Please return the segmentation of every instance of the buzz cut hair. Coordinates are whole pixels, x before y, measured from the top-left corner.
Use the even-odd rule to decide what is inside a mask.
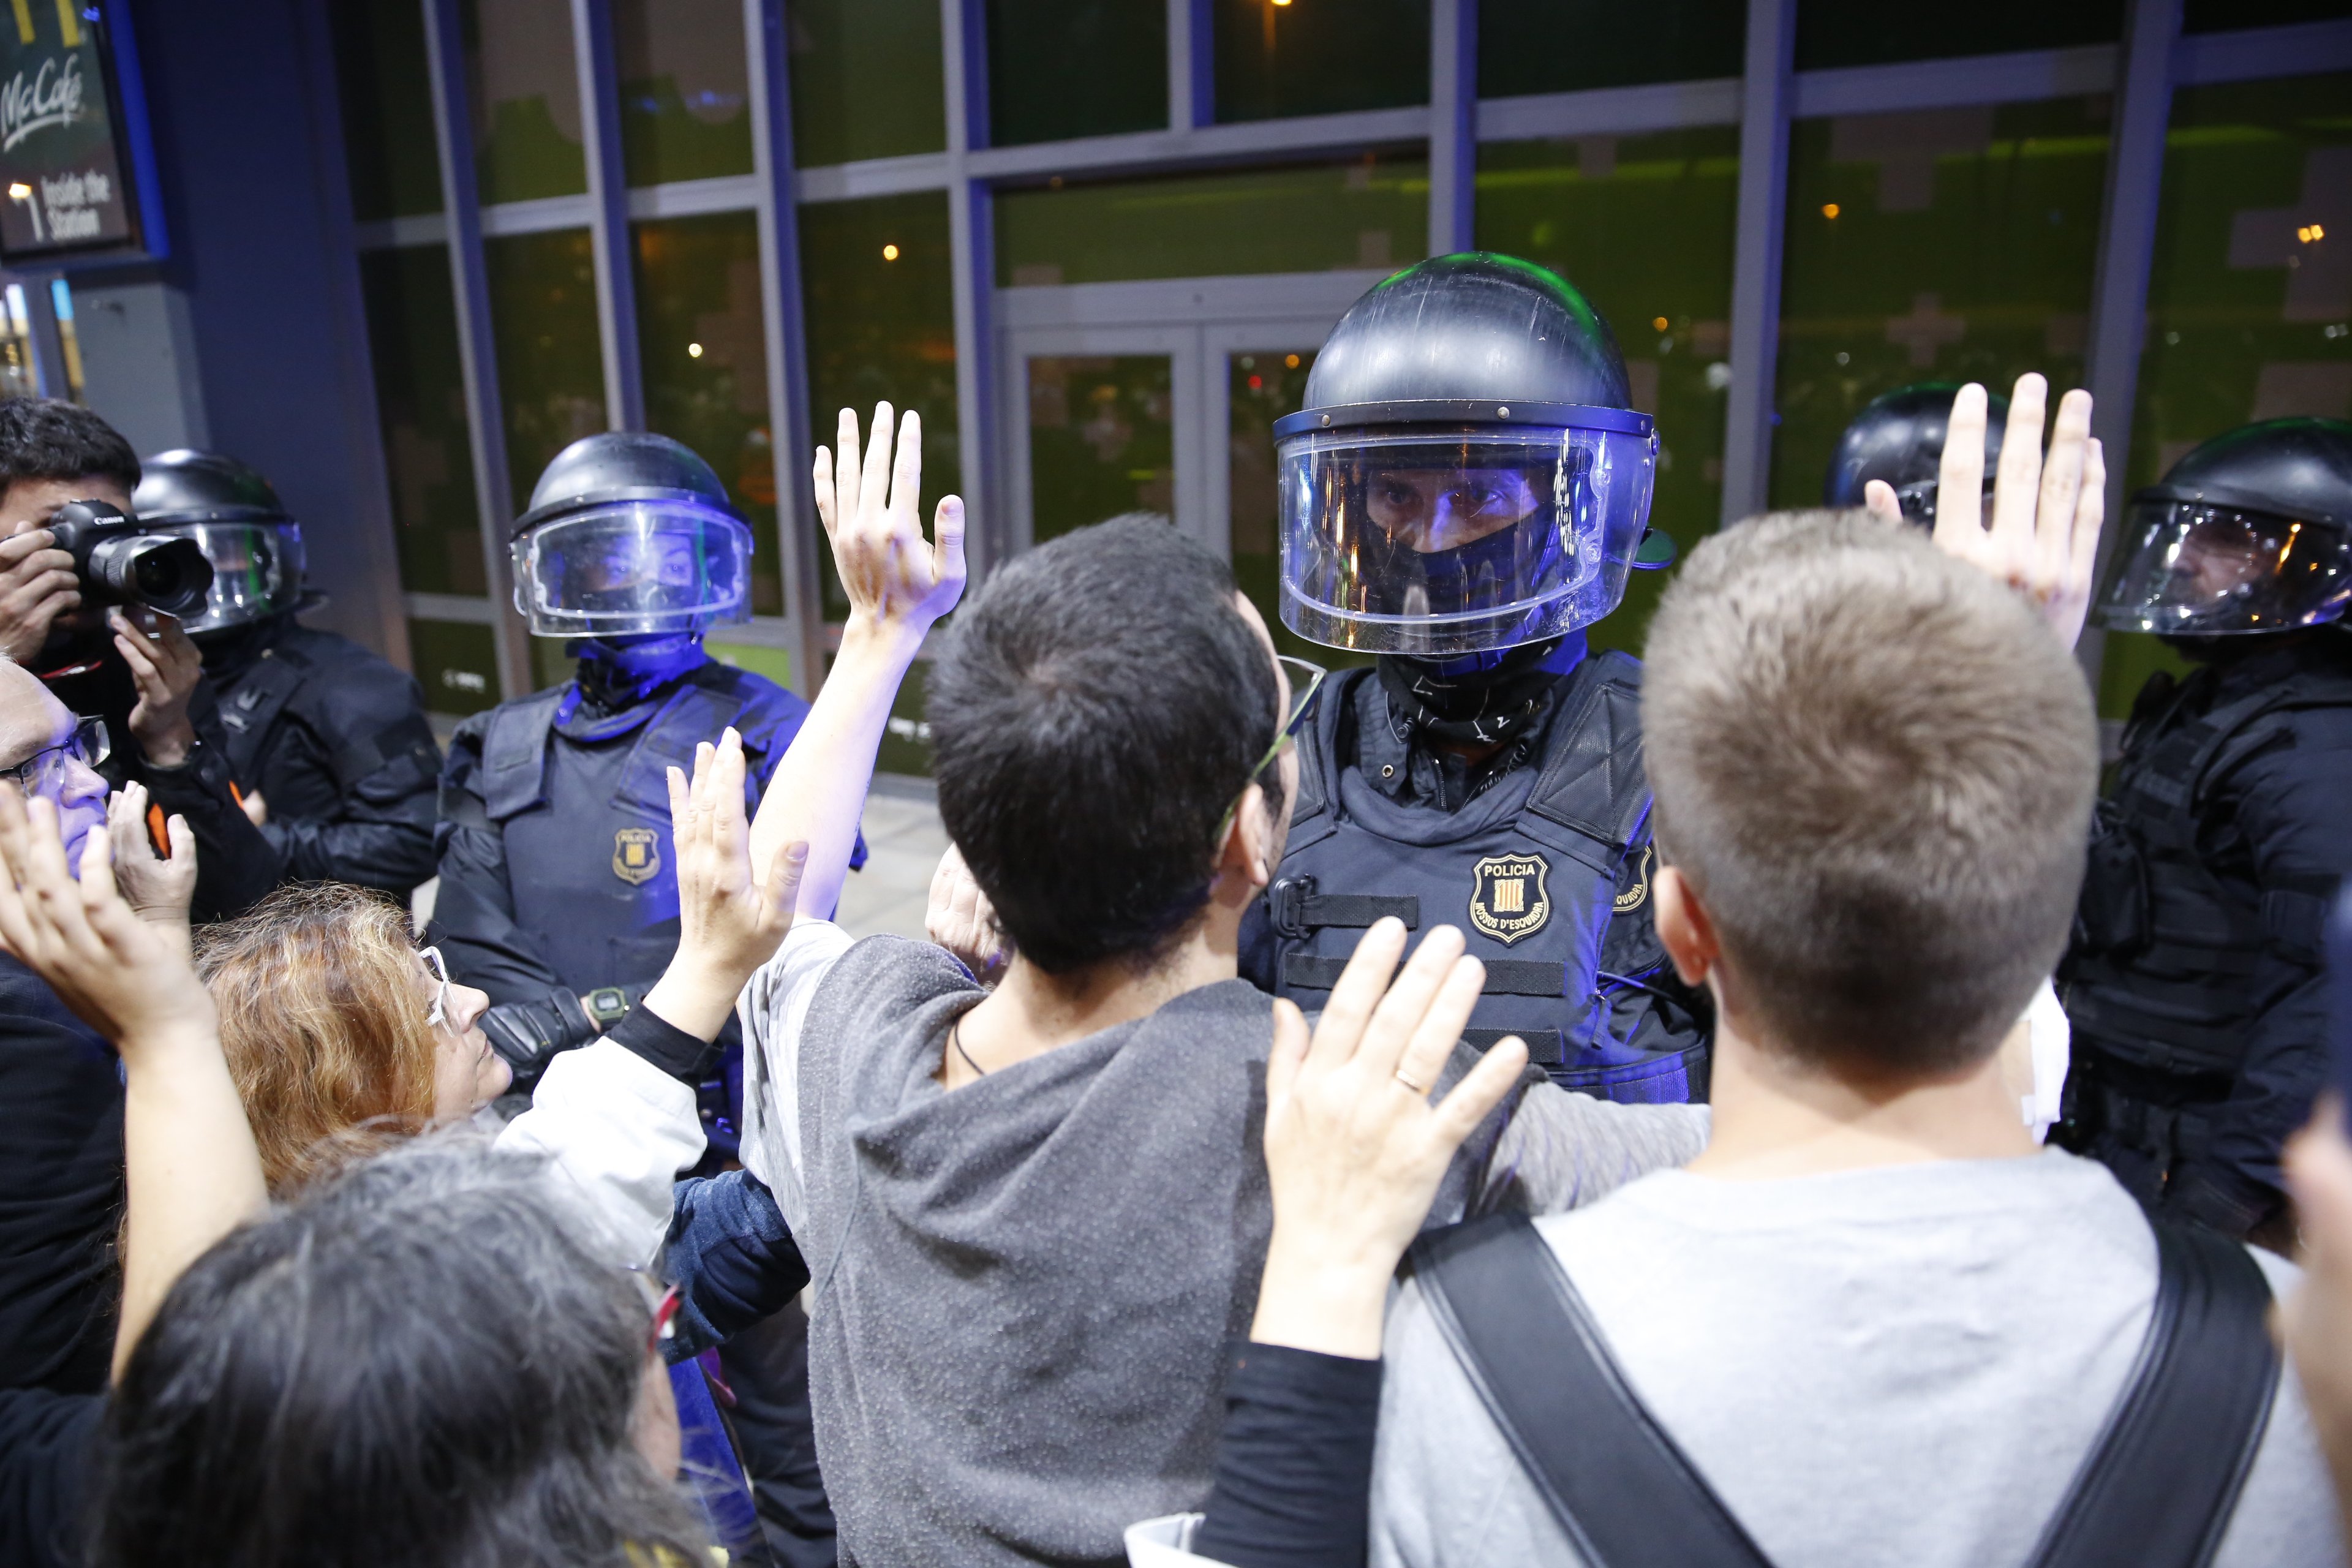
[[[2063,951],[2080,888],[2099,758],[2095,710],[2078,666],[2019,594],[1938,549],[1921,532],[1853,511],[1818,510],[1759,516],[1698,545],[1664,595],[1649,630],[1643,690],[1645,748],[1662,854],[1687,879],[1718,932],[1728,991],[1751,1015],[1759,1043],[1845,1075],[1913,1079],[1957,1073],[1993,1053]]]

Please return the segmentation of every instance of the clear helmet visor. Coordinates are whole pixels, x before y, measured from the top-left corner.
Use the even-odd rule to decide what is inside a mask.
[[[753,534],[741,521],[724,512],[675,499],[615,502],[555,518],[513,542],[516,604],[536,636],[575,637],[700,631],[718,622],[747,619]]]
[[[2336,524],[2183,501],[2151,500],[2132,504],[2105,582],[2094,606],[2094,621],[2106,629],[2188,635],[2272,632],[2336,621],[2352,601],[2352,535]]]
[[[1282,620],[1301,637],[1336,647],[1433,657],[1495,650],[1550,638],[1599,620],[1617,607],[1644,530],[1654,473],[1654,436],[1587,427],[1515,426],[1408,433],[1387,429],[1306,432],[1279,443]]]
[[[300,525],[287,521],[271,522],[215,521],[155,525],[146,531],[194,540],[214,569],[214,576],[203,612],[183,622],[185,631],[199,634],[257,622],[298,606],[305,582],[306,560]]]

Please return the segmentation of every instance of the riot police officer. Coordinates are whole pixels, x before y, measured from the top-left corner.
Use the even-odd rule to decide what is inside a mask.
[[[1310,641],[1378,655],[1375,668],[1339,673],[1299,734],[1300,784],[1284,862],[1243,933],[1244,972],[1264,987],[1320,1007],[1364,926],[1392,913],[1412,927],[1455,923],[1486,967],[1486,986],[1466,1037],[1480,1047],[1516,1032],[1559,1083],[1622,1100],[1669,1101],[1705,1097],[1706,1005],[1678,983],[1652,927],[1650,795],[1641,762],[1638,662],[1619,652],[1588,655],[1583,629],[1617,606],[1630,569],[1671,559],[1664,536],[1645,533],[1657,445],[1651,418],[1632,409],[1625,369],[1608,325],[1574,289],[1550,271],[1508,258],[1470,253],[1425,261],[1381,284],[1349,310],[1315,361],[1302,412],[1276,422],[1283,622]]]
[[[407,898],[434,870],[433,838],[440,755],[415,680],[352,640],[299,624],[297,614],[323,601],[306,590],[303,532],[264,476],[231,456],[176,448],[146,459],[132,506],[144,528],[194,540],[215,569],[205,606],[184,624],[202,651],[205,669],[217,693],[229,766],[247,811],[281,857],[289,880],[343,880]]]
[[[1835,508],[1859,508],[1866,505],[1866,488],[1872,479],[1885,482],[1894,491],[1905,520],[1931,529],[1935,523],[1940,465],[1950,413],[1960,384],[1921,382],[1884,394],[1868,403],[1841,435],[1824,484],[1824,505]],[[1995,394],[1989,396],[1984,447],[1984,497],[1991,495],[2007,420],[2009,399]]]
[[[2305,1121],[2325,1076],[2324,910],[2352,860],[2344,802],[2352,795],[2352,641],[2341,623],[2352,595],[2352,424],[2294,417],[2249,426],[2208,440],[2133,500],[2093,616],[2109,629],[2156,632],[2197,666],[2185,679],[2157,673],[2137,697],[2114,782],[2095,823],[2077,931],[2062,976],[2075,1046],[2064,1141],[2104,1160],[2140,1198],[2244,1237],[2284,1215],[2278,1159],[2284,1138]]]

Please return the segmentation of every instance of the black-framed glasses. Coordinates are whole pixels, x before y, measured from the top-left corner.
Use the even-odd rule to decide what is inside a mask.
[[[446,1005],[450,982],[442,955],[436,946],[429,946],[419,950],[419,955],[428,973],[437,984],[436,995],[428,1012],[427,1026],[437,1030],[446,1026],[447,1019]]]
[[[0,769],[0,777],[13,780],[26,795],[56,795],[63,787],[68,761],[77,761],[95,769],[110,756],[110,742],[106,724],[100,717],[79,718],[73,734],[64,742],[44,748],[18,764]]]

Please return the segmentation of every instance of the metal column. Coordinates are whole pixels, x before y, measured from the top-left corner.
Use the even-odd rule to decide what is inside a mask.
[[[988,185],[971,175],[970,155],[988,142],[988,77],[983,0],[940,0],[948,142],[948,177],[960,453],[971,580],[975,584],[1011,552],[1010,521],[997,493],[992,315],[994,268],[991,195]]]
[[[1209,0],[1167,0],[1169,96],[1170,101],[1169,124],[1171,131],[1187,132],[1214,123],[1213,58],[1213,26]]]
[[[1742,93],[1740,153],[1729,359],[1732,379],[1728,395],[1721,520],[1727,524],[1762,510],[1768,503],[1785,208],[1795,0],[1748,0]]]
[[[591,216],[590,226],[608,429],[638,430],[646,427],[635,313],[631,240],[626,210],[626,176],[619,128],[619,104],[610,0],[571,0],[571,16]]]
[[[1475,221],[1477,0],[1432,0],[1430,185],[1427,249],[1432,257],[1472,249]]]

